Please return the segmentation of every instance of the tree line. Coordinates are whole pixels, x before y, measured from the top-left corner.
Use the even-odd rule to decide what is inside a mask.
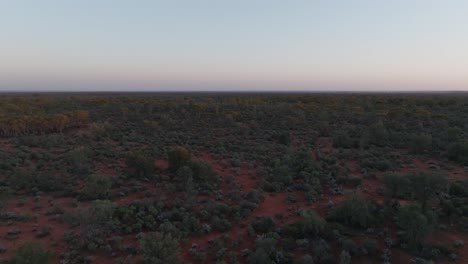
[[[80,127],[87,123],[89,118],[89,111],[72,111],[57,114],[39,115],[31,115],[11,117],[7,117],[0,119],[0,136],[16,136],[36,134],[42,134],[58,132],[62,132],[66,129],[74,127]]]

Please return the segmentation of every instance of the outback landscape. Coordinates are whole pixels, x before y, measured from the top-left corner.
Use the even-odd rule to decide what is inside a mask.
[[[332,93],[328,94],[195,93],[45,94],[5,94],[0,97],[0,263],[166,263],[301,263],[466,263],[468,258],[468,195],[468,97],[467,93],[405,94]]]

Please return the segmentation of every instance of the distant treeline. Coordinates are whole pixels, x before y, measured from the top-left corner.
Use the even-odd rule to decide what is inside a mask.
[[[0,119],[0,136],[13,136],[35,134],[41,134],[57,132],[61,132],[67,128],[78,127],[82,126],[87,123],[90,114],[86,111],[74,111],[72,112],[66,112],[58,114],[30,115],[10,117],[5,117]]]

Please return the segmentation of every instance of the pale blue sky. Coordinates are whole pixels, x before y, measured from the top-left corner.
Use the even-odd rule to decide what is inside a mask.
[[[26,89],[83,90],[210,89],[333,89],[345,90],[349,89],[404,90],[431,89],[468,90],[468,1],[462,0],[268,0],[125,0],[0,0],[0,90]]]

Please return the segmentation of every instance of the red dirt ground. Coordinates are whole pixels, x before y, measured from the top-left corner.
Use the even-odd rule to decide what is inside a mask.
[[[50,208],[52,203],[61,205],[67,211],[71,212],[76,209],[70,205],[71,198],[55,198],[49,195],[42,195],[41,199],[36,202],[30,197],[26,198],[23,205],[18,205],[18,200],[22,196],[13,196],[7,204],[6,211],[34,214],[34,219],[10,223],[0,222],[0,244],[7,248],[7,252],[1,254],[0,258],[11,256],[16,248],[25,241],[38,240],[42,242],[46,248],[56,252],[52,263],[58,263],[60,254],[65,253],[68,249],[62,239],[63,231],[71,231],[68,225],[44,214]],[[278,226],[284,225],[299,220],[298,209],[313,209],[323,216],[327,213],[329,200],[338,205],[342,200],[344,195],[333,195],[324,183],[323,193],[313,204],[306,201],[303,193],[295,193],[297,201],[293,203],[288,201],[289,193],[265,193],[265,199],[249,216],[237,223],[232,222],[232,227],[227,233],[231,239],[240,239],[240,243],[231,250],[237,252],[240,260],[240,252],[245,248],[253,247],[254,238],[247,236],[246,227],[251,220],[258,216],[271,216]],[[229,160],[218,160],[207,152],[201,152],[196,159],[209,162],[221,180],[220,189],[223,193],[232,190],[236,187],[243,192],[247,192],[255,188],[259,188],[259,178],[256,174],[256,168],[251,168],[248,161],[242,161],[238,168],[232,168]],[[382,203],[383,197],[377,194],[377,190],[380,186],[378,178],[381,173],[377,173],[377,180],[362,176],[357,161],[353,160],[341,160],[350,175],[363,177],[360,191],[366,196]],[[209,234],[189,238],[187,242],[182,244],[180,254],[185,263],[194,262],[188,251],[194,243],[201,249],[209,247],[209,240],[218,238],[222,234],[218,232],[210,232]],[[143,187],[144,191],[130,193],[121,197],[117,195],[118,189],[112,191],[116,197],[112,200],[119,204],[145,199],[145,192],[161,192],[154,183],[140,183]],[[430,163],[439,165],[440,161],[418,157],[414,157],[409,166],[405,165],[398,171],[405,173],[415,170],[430,170]],[[456,238],[468,242],[467,234],[461,234],[454,232],[438,232],[430,236],[429,241],[443,241],[451,244]],[[450,178],[459,179],[466,179],[468,175],[464,168],[447,162],[448,170],[442,169]],[[328,137],[318,137],[317,142],[318,149],[325,155],[329,155],[335,152],[332,139]],[[97,162],[93,165],[96,171],[104,175],[118,175],[114,165],[105,164]],[[408,263],[412,257],[405,251],[398,249],[392,249],[393,263]],[[94,263],[115,263],[116,259],[111,258],[102,252],[88,254],[94,257]],[[36,238],[36,232],[32,231],[33,227],[52,226],[50,235],[44,238]],[[20,228],[22,233],[12,240],[7,238],[6,231]],[[166,171],[168,166],[167,160],[161,159],[155,161],[155,165],[162,171]],[[134,235],[124,236],[124,243],[138,245],[138,242]],[[468,258],[468,251],[462,248],[458,252],[460,261]],[[7,142],[0,141],[0,146],[8,151],[13,151],[12,146]],[[393,223],[390,227],[391,236],[396,238],[397,227]],[[229,183],[224,180],[227,175],[234,175],[234,183]],[[370,263],[356,258],[352,263]],[[302,141],[297,138],[293,137],[294,144],[299,145]],[[139,256],[132,256],[130,262],[136,262]],[[275,216],[279,214],[283,214],[282,219]],[[356,241],[364,238],[361,236],[357,236]],[[355,191],[352,187],[344,190]],[[125,184],[129,189],[133,186]],[[119,166],[124,168],[120,161]],[[166,197],[170,196],[162,192]]]
[[[466,243],[468,242],[468,233],[458,232],[450,229],[443,231],[438,230],[434,232],[427,238],[427,242],[434,243],[445,243],[448,245],[454,245],[455,240],[461,240],[466,244],[457,250],[458,259],[457,263],[465,263],[468,259],[468,251]],[[448,260],[444,260],[437,263],[455,263]]]
[[[14,151],[14,147],[8,140],[4,139],[0,139],[0,149],[1,149],[7,153],[12,153]]]
[[[7,248],[7,251],[1,255],[1,258],[10,257],[14,252],[14,250],[27,241],[41,241],[46,249],[56,252],[53,258],[53,263],[58,263],[60,258],[60,254],[67,252],[68,248],[62,241],[62,236],[65,231],[71,231],[69,226],[58,219],[53,220],[56,215],[46,215],[46,211],[54,204],[59,206],[68,211],[74,210],[70,205],[71,198],[55,198],[44,194],[38,201],[34,201],[34,198],[26,198],[18,205],[19,200],[10,199],[6,206],[5,212],[14,212],[33,215],[33,219],[21,221],[3,222],[0,225],[0,243]],[[43,238],[37,238],[36,235],[44,226],[50,227],[50,234]],[[16,236],[9,236],[6,234],[8,230],[21,230],[20,234]],[[37,228],[37,232],[32,230]]]

